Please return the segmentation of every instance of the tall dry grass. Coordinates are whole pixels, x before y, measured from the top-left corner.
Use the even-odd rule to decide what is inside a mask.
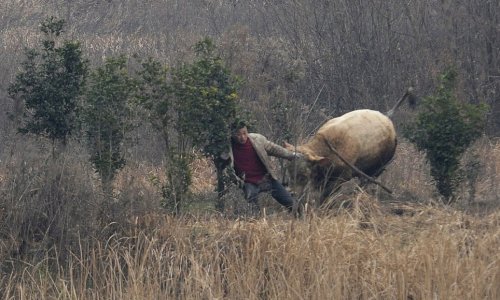
[[[370,227],[360,226],[359,216],[345,211],[335,215],[312,215],[300,220],[272,216],[259,219],[228,220],[214,217],[189,217],[177,218],[156,214],[152,214],[132,219],[126,230],[105,240],[97,240],[75,252],[67,263],[57,263],[52,256],[36,264],[25,262],[22,271],[5,274],[0,281],[4,299],[260,299],[497,299],[500,295],[500,252],[500,213],[495,213],[479,218],[449,208],[415,205],[406,207],[403,217],[376,213],[370,217]]]
[[[28,151],[14,152],[10,158],[2,160],[0,171],[0,273],[0,296],[4,299],[238,299],[325,299],[495,299],[499,298],[500,256],[500,215],[494,189],[498,187],[498,144],[482,142],[475,146],[483,164],[483,171],[476,180],[476,203],[490,203],[476,215],[473,203],[463,202],[451,207],[440,206],[430,190],[425,159],[405,144],[382,179],[396,191],[389,202],[381,198],[381,193],[367,193],[359,188],[343,197],[352,202],[348,208],[311,212],[301,219],[295,219],[286,214],[275,213],[254,219],[229,213],[225,217],[208,210],[197,210],[179,217],[162,214],[156,202],[159,198],[149,177],[161,177],[162,167],[131,163],[119,173],[115,185],[115,196],[110,200],[100,193],[97,179],[85,161],[85,155],[78,156],[78,146],[51,164],[46,149],[37,150],[25,143],[17,146]],[[203,167],[193,166],[196,186],[192,191],[202,196],[213,192],[211,182],[213,174],[205,160]],[[234,194],[235,201],[240,195]]]
[[[472,208],[469,206],[479,206],[485,208],[497,209],[500,203],[500,140],[481,138],[463,155],[460,170],[463,180],[457,190],[457,204],[465,208]],[[424,154],[416,149],[412,144],[403,140],[399,142],[395,157],[393,161],[379,179],[387,186],[394,190],[394,195],[388,198],[405,201],[420,202],[439,201],[439,196],[430,173],[430,167]],[[380,198],[387,198],[386,194],[380,193]],[[476,176],[470,176],[472,172],[477,172]]]

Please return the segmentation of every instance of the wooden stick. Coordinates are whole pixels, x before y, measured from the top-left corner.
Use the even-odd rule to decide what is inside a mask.
[[[388,188],[381,183],[377,181],[372,177],[371,177],[365,173],[355,166],[350,163],[341,156],[331,144],[328,140],[325,139],[326,144],[327,144],[331,151],[339,157],[342,161],[356,172],[369,181],[378,185],[381,187],[390,194],[394,193]]]

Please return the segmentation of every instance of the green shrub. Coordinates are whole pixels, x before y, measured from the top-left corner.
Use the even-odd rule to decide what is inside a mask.
[[[422,110],[418,115],[416,121],[405,129],[404,134],[411,142],[415,143],[418,149],[425,152],[431,168],[431,175],[435,181],[438,190],[448,204],[455,200],[454,193],[461,180],[460,173],[460,158],[466,150],[481,134],[485,126],[485,113],[487,109],[486,105],[474,105],[459,102],[455,96],[454,91],[457,74],[453,69],[448,69],[439,77],[440,83],[434,94],[425,98],[422,103]]]
[[[223,171],[227,161],[221,159],[221,154],[228,151],[231,125],[237,116],[238,108],[237,102],[238,98],[237,89],[239,85],[239,79],[231,74],[215,51],[215,47],[211,40],[207,38],[195,44],[196,60],[192,63],[183,65],[173,70],[172,85],[176,106],[178,130],[180,141],[187,140],[196,148],[200,149],[204,155],[212,160],[216,168],[218,181],[217,190],[221,197],[224,190],[224,180]],[[223,209],[223,203],[219,203],[218,208]]]
[[[85,83],[85,79],[88,72],[87,68],[88,62],[83,58],[80,43],[75,41],[60,41],[65,21],[51,17],[42,22],[40,28],[44,35],[40,48],[26,49],[26,58],[22,65],[22,71],[17,75],[15,80],[9,87],[9,94],[13,99],[24,102],[24,124],[19,129],[21,133],[29,133],[49,138],[52,142],[59,141],[64,145],[76,126],[76,118],[78,106],[78,100]]]
[[[193,150],[200,151],[207,157],[212,160],[217,170],[218,183],[217,190],[221,197],[225,187],[225,181],[223,170],[228,162],[221,158],[221,154],[227,151],[229,146],[230,126],[237,117],[239,109],[237,89],[239,85],[239,79],[226,68],[223,61],[216,52],[216,48],[211,39],[206,38],[198,42],[194,47],[196,56],[193,62],[185,62],[174,68],[170,68],[151,58],[141,62],[141,68],[138,73],[138,88],[136,98],[138,104],[145,109],[147,117],[155,129],[159,131],[164,139],[166,147],[167,171],[167,180],[162,186],[163,201],[162,205],[178,213],[183,201],[189,197],[189,187],[191,180],[189,165],[192,161]],[[218,207],[223,210],[223,202]]]
[[[129,100],[133,95],[135,87],[134,81],[129,77],[126,66],[127,61],[125,57],[120,56],[115,58],[111,58],[106,61],[104,66],[98,68],[91,73],[85,99],[82,117],[87,138],[91,161],[98,174],[100,175],[103,186],[106,192],[110,192],[112,182],[117,171],[125,165],[125,161],[122,146],[124,140],[127,132],[131,130]]]

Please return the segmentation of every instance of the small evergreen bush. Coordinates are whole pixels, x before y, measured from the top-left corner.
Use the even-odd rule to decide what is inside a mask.
[[[419,150],[424,151],[431,165],[431,175],[435,181],[439,193],[445,198],[445,202],[452,203],[455,199],[454,194],[458,185],[461,181],[460,171],[460,159],[462,155],[471,144],[482,135],[485,125],[485,114],[488,106],[482,104],[477,105],[462,103],[456,99],[454,92],[457,74],[455,70],[451,68],[441,74],[439,79],[440,83],[434,94],[425,98],[422,103],[422,110],[418,115],[416,121],[407,127],[403,134],[416,145]]]

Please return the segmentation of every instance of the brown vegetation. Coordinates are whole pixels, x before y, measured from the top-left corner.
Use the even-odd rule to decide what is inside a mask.
[[[211,217],[192,217],[176,218],[159,214],[144,215],[131,220],[127,228],[105,241],[96,240],[74,252],[65,264],[49,256],[33,265],[27,260],[23,272],[1,277],[4,299],[161,299],[168,298],[191,299],[323,299],[327,298],[344,299],[497,299],[500,292],[498,284],[500,270],[498,249],[500,245],[499,216],[496,212],[480,218],[449,209],[420,205],[408,205],[403,216],[374,215],[370,217],[369,227],[361,226],[357,216],[346,212],[328,216],[311,215],[304,220],[290,220],[271,216],[255,220],[228,220]]]
[[[0,282],[3,299],[142,299],[171,298],[192,299],[237,298],[302,299],[338,298],[419,299],[437,298],[496,299],[500,291],[497,284],[500,274],[498,250],[500,242],[498,204],[498,186],[499,146],[481,142],[476,147],[484,160],[484,173],[477,178],[475,201],[469,204],[468,193],[464,189],[463,200],[453,208],[436,205],[425,161],[410,145],[402,144],[392,165],[381,177],[387,185],[394,186],[396,193],[390,197],[383,191],[363,191],[353,183],[334,198],[346,205],[339,205],[326,212],[310,211],[300,220],[285,214],[271,212],[280,209],[267,202],[265,214],[255,219],[227,212],[227,218],[211,212],[209,206],[192,210],[189,215],[174,217],[157,208],[161,198],[152,178],[165,173],[160,168],[141,165],[130,165],[121,171],[115,184],[115,200],[110,204],[101,193],[96,177],[83,161],[70,161],[68,156],[53,164],[40,153],[36,158],[24,156],[2,162],[0,190],[2,199],[0,256],[2,276]],[[193,167],[195,178],[193,192],[199,193],[199,201],[209,201],[215,197],[214,186],[204,178],[214,176],[210,167],[203,161],[204,167]],[[244,203],[239,195],[232,194],[234,203]],[[410,171],[403,162],[414,165]]]

